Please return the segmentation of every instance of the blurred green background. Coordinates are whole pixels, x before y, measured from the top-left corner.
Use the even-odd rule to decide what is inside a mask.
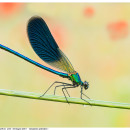
[[[130,16],[130,4],[98,3],[30,3],[0,3],[0,44],[5,45],[18,52],[47,66],[49,66],[40,59],[35,53],[31,47],[28,39],[26,30],[27,28],[27,23],[30,17],[37,15],[41,16],[47,23],[54,37],[61,49],[67,56],[69,58],[75,69],[80,75],[83,81],[86,80],[90,83],[90,88],[85,92],[91,99],[109,101],[123,102],[130,103],[130,34],[129,30]],[[77,105],[44,101],[35,100],[12,97],[4,96],[0,95],[0,127],[75,127],[130,127],[130,114],[129,110],[116,109],[99,107]],[[55,81],[70,82],[66,79],[61,78],[51,73],[41,69],[17,57],[2,50],[0,50],[0,89],[6,89],[24,91],[42,93],[44,93],[49,86]],[[69,92],[72,97],[79,97],[80,88],[73,89],[69,89]],[[63,95],[60,89],[57,90],[57,95]],[[53,94],[53,88],[47,94]]]

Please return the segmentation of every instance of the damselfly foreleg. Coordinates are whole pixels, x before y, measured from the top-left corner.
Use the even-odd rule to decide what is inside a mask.
[[[89,102],[84,99],[83,99],[82,95],[86,96],[89,100],[90,98],[88,96],[83,93],[83,86],[81,86],[81,93],[80,98],[86,102],[90,104],[88,105],[91,105]]]

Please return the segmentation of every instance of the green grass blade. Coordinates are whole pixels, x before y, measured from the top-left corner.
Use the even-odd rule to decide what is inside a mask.
[[[1,89],[0,90],[0,95],[12,96],[16,97],[27,98],[40,100],[44,100],[58,102],[67,103],[65,98],[64,96],[48,95],[46,94],[45,96],[41,97],[39,96],[43,95],[39,93],[27,92],[13,90]],[[67,97],[68,100],[71,105],[71,103],[74,104],[86,105],[97,106],[104,107],[115,108],[126,109],[130,109],[130,103],[123,103],[117,102],[105,101],[85,99],[85,100],[89,102],[89,103],[86,102],[79,98],[69,97]]]

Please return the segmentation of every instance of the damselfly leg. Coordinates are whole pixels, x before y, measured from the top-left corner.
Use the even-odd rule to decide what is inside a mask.
[[[63,87],[64,86],[65,89],[69,97],[70,97],[70,94],[68,92],[64,84],[62,85],[60,85],[56,86],[54,90],[54,96],[56,92],[56,88],[61,87]]]
[[[69,103],[65,94],[64,89],[65,89],[69,97],[70,97],[70,96],[67,90],[68,87],[65,86],[73,86],[72,84],[65,83],[63,82],[55,81],[45,92],[44,94],[39,97],[41,97],[45,95],[50,89],[54,84],[58,83],[62,84],[57,86],[56,86],[54,90],[54,96],[56,92],[56,88],[59,87],[63,87],[62,90],[63,93],[65,97],[68,104],[69,104]],[[70,87],[72,88],[74,87]]]
[[[81,93],[80,98],[84,101],[88,103],[88,104],[92,106],[89,102],[85,100],[82,96],[83,95],[89,99],[90,99],[88,96],[83,93],[83,86],[81,86]]]
[[[54,90],[54,94],[55,96],[56,88],[61,86],[62,88],[64,84],[64,86],[68,85],[66,86],[72,86],[72,84],[65,83],[63,82],[55,81],[45,92],[44,94],[39,97],[41,97],[45,95],[50,89],[53,85],[58,83],[62,85],[60,85],[56,86]],[[70,97],[70,96],[67,90],[65,89],[69,97]],[[66,88],[66,87],[65,86],[65,88]]]

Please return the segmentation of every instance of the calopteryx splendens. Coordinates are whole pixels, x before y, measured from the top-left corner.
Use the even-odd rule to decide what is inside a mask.
[[[29,20],[27,28],[28,37],[32,47],[38,56],[44,61],[50,65],[62,71],[62,72],[57,71],[48,67],[44,66],[25,56],[5,46],[0,44],[0,48],[5,50],[27,61],[41,68],[51,72],[64,78],[67,78],[72,81],[72,84],[61,82],[57,82],[59,81],[54,82],[42,96],[55,84],[60,84],[54,88],[56,89],[58,87],[62,87],[62,91],[68,103],[68,101],[66,97],[64,91],[65,89],[68,94],[67,89],[70,88],[74,88],[80,86],[81,88],[81,99],[85,100],[82,98],[82,94],[83,95],[87,96],[83,93],[83,87],[85,90],[88,89],[89,85],[87,81],[83,82],[82,81],[79,75],[74,69],[70,61],[60,49],[57,44],[50,32],[48,27],[44,20],[40,17],[38,16],[34,16]],[[54,93],[55,95],[55,91],[54,90]]]

